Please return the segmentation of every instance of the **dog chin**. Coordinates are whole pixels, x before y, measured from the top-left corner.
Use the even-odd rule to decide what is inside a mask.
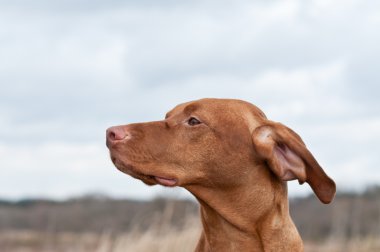
[[[157,185],[157,182],[153,182],[150,180],[148,180],[140,179],[143,183],[149,186],[152,186]]]
[[[117,160],[115,160],[114,164],[117,169],[125,174],[130,176],[136,179],[140,180],[145,184],[151,186],[156,185],[159,183],[155,180],[154,176],[152,176],[137,172],[136,170],[133,166],[129,165],[125,165],[121,163]]]
[[[114,157],[111,157],[112,160],[117,169],[126,174],[133,177],[133,178],[141,180],[145,184],[150,186],[159,184],[163,186],[169,187],[173,187],[178,185],[178,183],[177,179],[158,176],[142,173],[137,171],[136,167],[130,164],[127,164],[118,159]]]

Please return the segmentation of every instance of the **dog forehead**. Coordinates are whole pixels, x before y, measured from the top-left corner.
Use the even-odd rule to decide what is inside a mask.
[[[231,100],[227,99],[205,98],[203,99],[182,103],[176,106],[166,114],[166,118],[171,116],[173,115],[182,114],[186,114],[188,115],[194,112],[202,113],[216,113],[220,112],[227,113],[231,112],[235,109],[237,101],[235,103]]]
[[[173,115],[181,114],[190,115],[195,112],[205,116],[209,115],[213,115],[214,118],[228,118],[232,119],[237,118],[244,120],[248,126],[251,131],[255,128],[260,125],[262,121],[266,119],[265,114],[258,108],[254,105],[245,101],[233,99],[204,98],[199,100],[192,101],[180,104],[175,107],[166,114],[166,118],[167,118]]]

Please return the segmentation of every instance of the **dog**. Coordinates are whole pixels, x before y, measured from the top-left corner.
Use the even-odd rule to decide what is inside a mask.
[[[303,244],[299,234],[289,214],[287,191],[287,181],[298,180],[300,184],[307,182],[321,202],[329,203],[333,200],[336,190],[335,182],[328,177],[299,136],[289,128],[280,123],[270,121],[260,109],[245,101],[230,99],[202,99],[178,105],[166,114],[165,120],[111,127],[106,132],[106,143],[110,151],[111,160],[119,170],[149,185],[158,184],[169,187],[181,186],[191,192],[200,204],[200,212],[203,229],[195,251],[199,252],[210,251],[292,251],[303,251]]]

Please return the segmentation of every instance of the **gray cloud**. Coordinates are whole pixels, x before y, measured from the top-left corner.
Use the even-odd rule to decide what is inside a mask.
[[[247,100],[257,104],[273,119],[288,124],[303,136],[314,152],[332,171],[341,185],[349,187],[348,181],[359,175],[359,170],[373,171],[373,165],[380,160],[374,150],[380,140],[374,125],[378,125],[380,110],[378,65],[380,37],[378,32],[380,3],[372,1],[260,1],[51,1],[44,0],[29,1],[0,1],[0,144],[5,148],[33,148],[42,144],[64,143],[73,147],[87,143],[103,147],[104,129],[111,125],[137,121],[158,120],[174,105],[183,101],[205,97],[233,97]],[[348,164],[355,164],[366,159],[365,168],[349,168],[353,171],[342,177],[342,167]],[[373,182],[367,177],[363,177],[356,182],[358,186]],[[67,159],[66,167],[73,164]],[[36,167],[39,162],[31,160]],[[13,156],[18,151],[9,151]],[[101,176],[108,176],[105,170]],[[9,176],[16,175],[8,171]]]

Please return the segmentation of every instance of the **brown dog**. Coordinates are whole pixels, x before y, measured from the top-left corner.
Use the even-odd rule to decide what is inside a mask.
[[[293,251],[303,251],[302,241],[289,215],[286,181],[297,179],[300,184],[307,182],[320,200],[324,203],[328,203],[333,199],[336,189],[334,181],[327,176],[297,134],[282,124],[269,121],[261,110],[249,103],[239,100],[219,99],[204,99],[178,105],[166,115],[166,120],[113,127],[107,130],[107,145],[110,150],[112,161],[118,169],[149,185],[180,186],[185,188],[197,198],[201,206],[201,217],[203,229],[196,251]]]

